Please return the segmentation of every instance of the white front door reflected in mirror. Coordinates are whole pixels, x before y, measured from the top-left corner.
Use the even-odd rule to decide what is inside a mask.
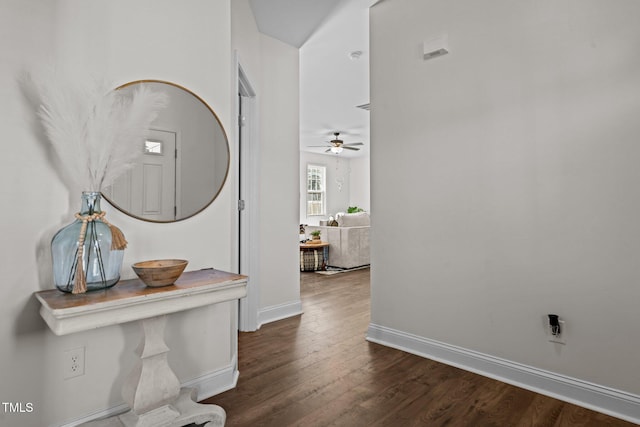
[[[143,153],[138,164],[132,169],[115,181],[114,185],[104,190],[108,198],[135,216],[149,220],[162,221],[173,221],[180,214],[177,210],[177,198],[176,189],[180,187],[180,182],[175,182],[181,177],[176,172],[176,167],[180,154],[177,150],[177,134],[171,130],[152,129],[142,148]]]

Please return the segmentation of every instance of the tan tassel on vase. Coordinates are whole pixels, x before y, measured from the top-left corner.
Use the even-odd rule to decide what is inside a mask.
[[[83,249],[88,220],[84,218],[82,225],[78,242],[79,244],[78,250],[77,265],[76,272],[74,278],[74,286],[72,292],[74,294],[86,293],[86,278],[83,266]]]
[[[74,280],[74,286],[72,292],[74,294],[86,293],[87,290],[86,285],[86,279],[83,267],[82,259],[80,258],[78,262],[78,266],[76,272]]]
[[[112,239],[111,250],[124,250],[127,246],[128,243],[122,231],[117,227],[111,224],[108,224],[111,230],[112,235]]]
[[[128,243],[122,231],[116,226],[108,222],[104,217],[104,214],[100,218],[101,221],[109,226],[111,233],[112,237],[111,250],[122,250],[126,249]]]

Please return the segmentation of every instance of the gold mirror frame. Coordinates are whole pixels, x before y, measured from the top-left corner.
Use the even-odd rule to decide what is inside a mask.
[[[224,171],[224,175],[220,181],[218,186],[212,190],[210,199],[207,194],[203,197],[202,206],[189,213],[173,219],[167,220],[147,218],[131,212],[120,206],[107,195],[103,193],[102,196],[113,206],[120,211],[131,217],[148,222],[165,223],[169,223],[181,221],[192,217],[198,214],[208,207],[219,195],[227,181],[230,167],[230,150],[228,137],[223,125],[218,116],[206,102],[196,94],[182,86],[171,82],[159,80],[150,79],[148,80],[139,80],[126,83],[115,89],[119,90],[132,87],[138,84],[167,85],[173,90],[177,89],[181,91],[186,95],[190,95],[210,112],[224,139],[226,158],[226,166]],[[154,90],[161,90],[161,88],[153,87]],[[210,143],[216,144],[215,139]],[[171,104],[171,97],[168,103]]]

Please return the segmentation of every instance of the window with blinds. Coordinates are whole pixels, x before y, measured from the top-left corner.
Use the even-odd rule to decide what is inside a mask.
[[[307,167],[307,216],[314,216],[325,215],[326,197],[326,167],[322,166],[309,164]]]

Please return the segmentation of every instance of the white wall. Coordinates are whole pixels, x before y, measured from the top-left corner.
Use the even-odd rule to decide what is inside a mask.
[[[298,243],[297,180],[299,164],[298,150],[299,116],[299,54],[297,49],[259,33],[248,0],[233,0],[232,5],[232,47],[237,53],[244,71],[248,76],[257,95],[258,134],[257,139],[259,158],[257,171],[259,185],[259,218],[258,222],[259,232],[258,241],[260,255],[257,280],[259,299],[258,325],[289,316],[299,314],[301,310],[298,263],[299,253]]]
[[[329,215],[335,217],[336,213],[341,212],[346,212],[350,202],[351,186],[351,160],[346,158],[335,155],[331,156],[302,151],[300,153],[300,173],[299,177],[300,181],[300,224],[319,225],[319,221],[328,219]],[[310,164],[326,167],[326,215],[320,216],[307,216],[306,207],[307,166]],[[337,185],[339,181],[343,184],[341,186]]]
[[[360,207],[366,211],[370,211],[371,202],[370,201],[370,156],[360,157],[351,159],[350,164],[350,200],[348,205]]]
[[[261,259],[260,273],[261,295],[260,306],[262,311],[269,312],[279,306],[290,306],[283,310],[289,314],[300,310],[298,228],[299,222],[298,211],[299,145],[299,53],[297,49],[265,35],[260,35],[261,61],[260,117],[260,201],[261,207],[260,230]],[[261,317],[265,321],[274,320],[268,313]]]
[[[261,35],[259,31],[248,0],[234,0],[231,4],[232,40],[232,48],[237,51],[244,70],[247,74],[258,95],[260,94],[261,80],[261,66],[260,43]],[[237,96],[237,93],[233,93],[232,96]]]
[[[0,16],[0,50],[4,53],[0,65],[0,121],[5,132],[4,153],[0,161],[0,192],[4,200],[0,218],[3,243],[0,247],[0,271],[4,280],[0,284],[0,393],[3,402],[34,402],[38,411],[53,392],[47,373],[49,365],[55,362],[53,347],[46,344],[49,334],[38,315],[39,308],[31,293],[40,289],[40,273],[37,258],[41,250],[39,244],[45,234],[58,224],[67,206],[67,195],[49,164],[46,151],[36,140],[31,129],[33,119],[32,114],[23,100],[17,78],[27,64],[37,62],[54,49],[54,29],[55,3],[44,0],[27,2],[15,0],[3,2],[3,12]],[[45,425],[42,415],[9,416],[0,409],[0,424],[22,426]],[[49,213],[45,216],[41,215],[45,206]],[[47,270],[48,278],[52,274]]]
[[[640,223],[639,160],[640,59],[638,55],[640,2],[589,0],[451,2],[447,1],[400,0],[381,2],[371,9],[372,201],[372,323],[634,394],[640,396],[640,378],[638,373],[640,277],[637,258],[640,251]],[[427,62],[422,59],[422,41],[447,32],[451,54]],[[544,326],[547,313],[556,313],[566,320],[566,346],[548,343]],[[386,145],[392,139],[403,143]]]
[[[0,108],[6,144],[12,145],[3,155],[2,181],[3,207],[1,218],[3,241],[0,250],[3,283],[0,287],[0,361],[2,402],[33,402],[34,411],[29,414],[9,415],[0,410],[0,424],[15,426],[56,425],[121,403],[120,390],[123,374],[131,369],[136,358],[132,351],[138,340],[138,325],[129,324],[61,337],[53,336],[39,315],[33,292],[52,288],[49,243],[54,232],[72,220],[72,213],[79,208],[79,192],[65,188],[50,162],[44,145],[33,127],[34,112],[21,96],[15,80],[21,71],[38,69],[46,63],[57,62],[85,77],[90,74],[112,80],[115,86],[131,80],[157,78],[181,84],[201,96],[217,113],[225,127],[229,126],[231,100],[230,8],[228,0],[194,0],[187,6],[168,1],[112,1],[82,0],[46,1],[5,1],[2,15],[0,45],[4,56],[0,66],[1,89]],[[125,255],[123,278],[134,277],[129,264],[144,259],[173,257],[190,259],[189,269],[208,267],[230,269],[230,218],[232,210],[231,195],[227,185],[216,201],[202,213],[188,220],[173,224],[151,224],[129,218],[114,209],[106,208],[109,220],[122,228],[130,244]],[[172,316],[167,332],[171,363],[182,382],[194,379],[228,366],[232,361],[231,324],[235,309],[230,303]],[[86,346],[86,375],[69,380],[62,379],[62,358],[64,350]]]

